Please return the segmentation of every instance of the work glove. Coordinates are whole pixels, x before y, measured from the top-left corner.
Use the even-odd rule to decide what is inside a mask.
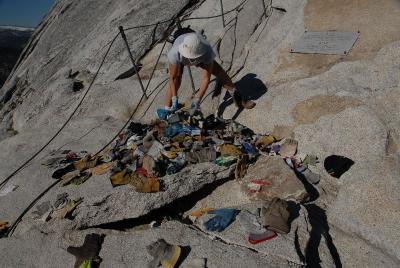
[[[225,208],[223,209],[213,210],[208,212],[208,214],[215,214],[215,216],[203,224],[207,231],[216,231],[220,232],[224,230],[232,221],[234,217],[236,214],[236,209]]]
[[[190,115],[194,115],[194,114],[198,109],[199,111],[200,105],[200,99],[196,97],[197,98],[195,98],[192,100],[189,113]]]

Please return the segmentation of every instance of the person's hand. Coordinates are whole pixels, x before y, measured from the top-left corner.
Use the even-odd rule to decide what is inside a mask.
[[[195,98],[192,100],[189,113],[191,114],[189,115],[193,115],[200,107],[200,99],[196,97],[197,98]]]

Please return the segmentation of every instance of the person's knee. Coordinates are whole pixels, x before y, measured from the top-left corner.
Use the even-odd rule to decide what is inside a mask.
[[[231,79],[225,70],[216,62],[214,62],[213,69],[213,74],[220,82],[224,88],[230,88],[234,87],[234,85]]]
[[[234,85],[231,79],[228,74],[224,71],[224,75],[223,73],[222,75],[217,77],[224,88],[228,89],[228,90],[234,87]]]

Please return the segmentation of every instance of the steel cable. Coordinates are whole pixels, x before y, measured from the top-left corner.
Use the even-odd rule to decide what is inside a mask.
[[[57,132],[53,136],[47,143],[22,165],[6,178],[0,185],[0,189],[16,174],[22,169],[32,160],[46,148],[59,134],[67,125],[72,118],[75,114],[83,102],[88,93],[92,87],[112,47],[117,38],[118,38],[119,34],[117,34],[112,40],[106,52],[103,57],[99,67],[96,72],[88,88],[74,110],[70,115],[67,120]],[[32,201],[29,205],[19,216],[10,227],[7,232],[5,236],[10,236],[14,231],[16,227],[22,219],[23,217],[36,203],[42,197],[51,189],[62,180],[58,180],[53,183],[44,191]]]
[[[109,46],[105,54],[102,59],[101,63],[94,76],[88,88],[74,110],[56,133],[34,154],[4,180],[0,184],[0,189],[2,189],[6,183],[29,163],[38,155],[61,133],[71,120],[78,110],[92,87],[113,45],[120,34],[119,32],[109,43]],[[6,234],[6,236],[12,235],[16,227],[28,211],[50,190],[62,180],[57,180],[31,202],[27,208],[23,211],[10,227]],[[134,116],[144,98],[144,94],[142,94],[141,98],[127,121],[110,142],[109,142],[101,149],[95,155],[99,154],[112,143],[127,126]],[[217,18],[238,10],[248,0],[244,0],[236,7],[220,15],[198,17],[182,19],[181,22],[195,20]],[[173,19],[166,20],[151,24],[137,26],[126,28],[125,31],[128,31],[134,29],[156,26],[162,23],[173,22],[177,18],[171,18]],[[159,56],[153,69],[151,76],[147,85],[146,90],[149,86],[154,74],[156,67],[158,64],[167,41],[165,41]],[[166,81],[160,83],[152,93]]]
[[[106,53],[99,68],[96,73],[91,83],[81,99],[76,107],[69,117],[68,117],[66,121],[61,127],[40,149],[13,172],[5,179],[0,183],[0,189],[2,189],[7,182],[21,170],[29,163],[38,155],[58,136],[67,125],[75,114],[83,102],[86,97],[99,73],[100,69],[104,63],[105,59],[109,52],[112,46],[119,35],[117,34],[110,43]],[[198,17],[182,19],[181,22],[185,21],[207,19],[216,18],[233,12],[239,9],[247,0],[243,0],[239,5],[232,9],[224,13],[219,15]],[[175,20],[175,18],[170,19],[151,24],[135,26],[126,28],[125,31],[141,28],[156,26],[163,23],[171,22]],[[187,13],[183,15],[188,15]]]
[[[11,236],[19,223],[29,210],[49,191],[61,181],[61,178],[53,183],[35,198],[24,210],[13,223],[8,230],[5,235],[7,237]],[[128,119],[118,132],[103,148],[98,151],[95,155],[99,154],[113,142],[118,136],[127,126],[132,119],[139,107],[144,97],[143,93],[138,103]],[[119,33],[112,41],[104,56],[102,61],[90,85],[84,95],[79,104],[74,111],[75,113],[90,89],[94,82],[100,70],[104,63],[105,59],[109,53],[114,42],[119,35]],[[165,41],[163,47],[157,60],[150,79],[146,87],[148,87],[150,83],[156,67],[158,64],[166,44]],[[29,161],[30,161],[40,153],[62,130],[61,128],[43,148],[42,146],[41,150],[36,153]],[[28,161],[16,171],[7,178],[9,180],[13,176],[28,163]],[[68,119],[68,121],[73,117],[73,113]],[[63,126],[63,129],[67,125],[67,121]],[[161,83],[156,87],[158,87],[163,83]],[[3,182],[6,183],[7,181]]]
[[[93,85],[104,63],[106,58],[110,51],[112,46],[119,35],[118,33],[113,39],[113,40],[109,46],[102,60],[100,65],[95,74],[88,88],[79,102],[73,111],[69,116],[62,126],[59,129],[42,147],[27,160],[19,167],[14,171],[5,179],[0,183],[0,189],[2,189],[8,181],[27,165],[29,163],[47,147],[61,132],[68,124],[73,117],[76,113],[86,97]]]
[[[242,5],[248,1],[249,0],[244,0],[238,5],[232,9],[223,13],[223,14],[216,15],[210,16],[205,16],[189,18],[185,18],[179,21],[183,22],[185,21],[196,20],[209,19],[221,17],[223,16],[231,13],[238,10]],[[161,24],[171,22],[175,20],[177,18],[172,18],[167,20],[166,20],[155,23],[145,25],[141,25],[128,27],[123,30],[128,31],[135,29],[150,27],[155,26],[158,24]],[[185,16],[189,14],[185,14],[181,16]]]

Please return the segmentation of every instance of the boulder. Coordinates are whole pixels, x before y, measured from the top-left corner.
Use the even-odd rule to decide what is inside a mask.
[[[145,215],[150,212],[172,203],[199,190],[208,184],[224,179],[228,178],[230,174],[229,168],[217,166],[211,163],[202,163],[200,164],[186,167],[180,172],[176,174],[166,176],[161,179],[164,186],[164,190],[156,193],[141,193],[135,192],[134,188],[129,185],[117,187],[105,194],[105,193],[97,197],[93,191],[90,195],[95,197],[86,200],[82,205],[77,208],[75,221],[78,228],[102,225],[102,224],[111,223],[127,219],[134,219]]]
[[[245,177],[238,182],[243,185],[243,190],[247,193],[252,200],[272,200],[275,196],[285,200],[292,199],[301,202],[306,201],[308,196],[306,189],[301,181],[297,177],[293,170],[287,165],[281,157],[265,156],[261,156],[254,165],[249,166]],[[257,186],[257,185],[259,185],[259,190]]]

